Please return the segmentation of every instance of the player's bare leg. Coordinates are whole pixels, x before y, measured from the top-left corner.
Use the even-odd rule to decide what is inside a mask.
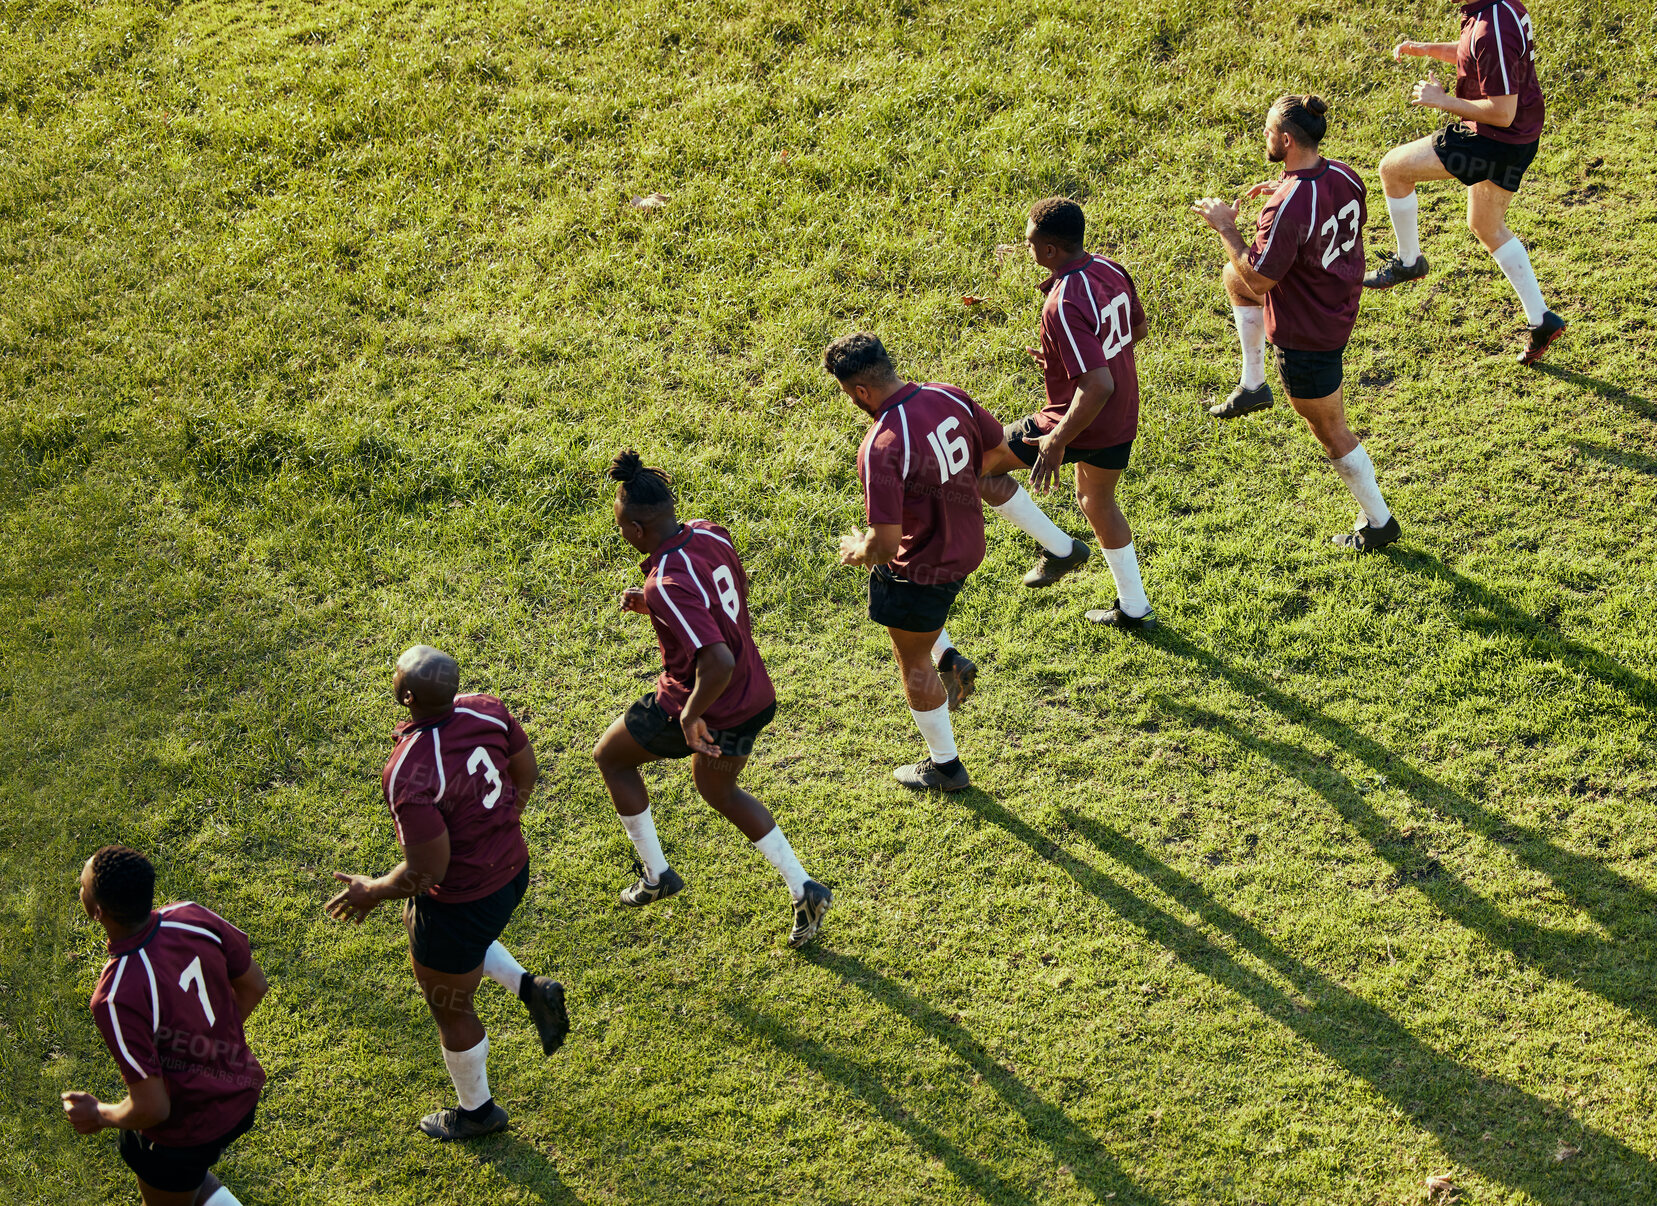
[[[1290,396],[1291,406],[1300,414],[1322,446],[1331,463],[1359,505],[1360,513],[1351,532],[1339,534],[1332,538],[1334,544],[1361,552],[1374,551],[1397,540],[1400,534],[1399,525],[1387,506],[1376,482],[1374,468],[1366,450],[1350,429],[1344,408],[1343,391],[1337,389],[1335,393],[1318,399],[1300,399]]]
[[[958,791],[970,786],[970,779],[958,756],[949,714],[947,690],[933,661],[933,651],[943,633],[942,629],[925,633],[888,628],[902,677],[905,694],[912,715],[928,746],[929,757],[921,762],[895,768],[894,777],[903,785],[914,788],[937,788],[944,791]]]
[[[1388,211],[1397,239],[1397,252],[1365,277],[1365,288],[1384,289],[1423,278],[1429,267],[1420,250],[1416,184],[1453,178],[1439,157],[1429,136],[1395,148],[1387,153],[1379,166]]]
[[[1209,413],[1216,418],[1233,419],[1271,406],[1274,398],[1265,375],[1265,321],[1262,298],[1252,292],[1228,261],[1222,272],[1222,283],[1231,305],[1242,354],[1242,368],[1240,382],[1226,399],[1209,407]]]
[[[698,752],[692,756],[693,779],[700,795],[718,812],[732,822],[779,873],[790,891],[794,922],[789,945],[799,947],[817,935],[833,899],[829,889],[807,875],[768,808],[739,786],[737,780],[748,759],[744,756],[709,756]]]
[[[1033,588],[1050,586],[1085,563],[1092,552],[1088,545],[1064,532],[1041,509],[1025,489],[1008,474],[1027,468],[1011,451],[1004,436],[999,447],[986,453],[979,477],[980,498],[1003,518],[1042,545],[1043,551],[1036,565],[1023,577],[1024,585]],[[951,707],[956,706],[955,693],[951,692]]]
[[[1116,489],[1123,471],[1078,463],[1076,486],[1078,502],[1098,539],[1116,586],[1117,596],[1110,608],[1087,611],[1086,618],[1095,623],[1131,629],[1148,629],[1156,627],[1157,622],[1143,586],[1129,524],[1116,499]]]
[[[624,718],[618,717],[602,736],[593,751],[593,756],[623,826],[636,851],[639,879],[620,894],[623,904],[639,907],[674,895],[686,885],[684,879],[670,868],[663,852],[651,813],[648,792],[638,767],[661,759],[642,746],[627,731]]]
[[[1468,189],[1467,226],[1497,264],[1521,301],[1530,330],[1528,347],[1518,358],[1521,364],[1531,364],[1540,359],[1566,327],[1565,320],[1548,308],[1539,287],[1525,247],[1507,225],[1505,219],[1514,194],[1491,181],[1482,181]]]
[[[423,965],[411,957],[411,965],[429,1009],[439,1029],[444,1061],[459,1098],[459,1107],[439,1110],[420,1120],[420,1130],[431,1137],[446,1141],[477,1137],[506,1129],[507,1113],[494,1102],[488,1086],[486,1066],[488,1050],[488,1038],[474,1008],[475,993],[484,973],[482,965],[470,972],[458,974],[444,973]]]

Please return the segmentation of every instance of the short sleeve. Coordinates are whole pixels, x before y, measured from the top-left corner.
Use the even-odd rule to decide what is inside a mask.
[[[515,716],[506,711],[507,731],[507,755],[512,757],[523,751],[529,744],[529,740],[525,731]]]
[[[219,934],[228,977],[233,980],[245,975],[253,964],[250,941],[246,933],[222,918],[218,918],[216,928]]]
[[[1523,31],[1515,27],[1509,29],[1501,27],[1502,6],[1498,5],[1489,11],[1486,18],[1476,30],[1472,45],[1474,76],[1483,97],[1500,97],[1514,94],[1518,90],[1511,82],[1524,48]]]
[[[1260,276],[1279,282],[1287,276],[1298,254],[1300,245],[1306,233],[1304,220],[1300,215],[1303,206],[1296,204],[1300,191],[1297,179],[1294,184],[1279,190],[1260,215],[1255,245],[1250,254],[1250,264]]]
[[[433,840],[447,831],[447,824],[437,804],[437,794],[440,783],[430,736],[421,731],[394,773],[388,791],[388,804],[396,827],[398,844],[404,848]]]
[[[1139,328],[1145,324],[1146,317],[1135,283],[1127,270],[1123,268],[1121,272],[1127,284],[1127,290],[1130,298],[1129,309],[1129,316],[1130,330]]]
[[[103,1000],[95,1000],[93,1007],[95,1021],[125,1083],[131,1086],[152,1076],[160,1076],[163,1070],[154,1045],[154,1036],[151,1028],[152,1014],[147,1004],[138,1000],[139,994],[135,986],[122,982],[117,985],[113,995]],[[135,974],[142,980],[144,970],[132,960],[123,970],[122,977]]]
[[[1093,308],[1081,294],[1087,287],[1079,271],[1062,279],[1057,287],[1057,299],[1043,310],[1043,328],[1051,327],[1050,344],[1057,350],[1063,370],[1072,379],[1106,366],[1108,359],[1098,331]]]
[[[982,442],[982,453],[986,455],[999,448],[1005,437],[1005,428],[993,414],[974,401],[971,405],[975,422]]]
[[[901,524],[903,519],[904,479],[901,440],[897,433],[882,426],[874,432],[867,446],[863,468],[865,513],[867,522],[871,524]]]
[[[725,637],[700,589],[690,579],[671,572],[665,564],[657,575],[653,592],[647,592],[647,602],[662,622],[684,638],[693,649],[724,642]]]

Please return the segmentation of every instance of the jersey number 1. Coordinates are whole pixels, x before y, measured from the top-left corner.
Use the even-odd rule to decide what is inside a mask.
[[[182,990],[188,992],[190,985],[193,983],[209,1027],[216,1025],[216,1017],[205,987],[205,979],[199,955],[189,965],[180,976],[177,986]]]

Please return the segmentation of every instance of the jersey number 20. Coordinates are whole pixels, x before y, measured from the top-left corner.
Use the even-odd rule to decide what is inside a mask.
[[[1327,218],[1320,230],[1320,236],[1327,240],[1326,248],[1321,261],[1323,267],[1327,268],[1335,258],[1351,250],[1358,238],[1359,232],[1358,210],[1360,205],[1355,200],[1350,202],[1340,210],[1338,216],[1333,214]],[[1344,243],[1335,242],[1339,232],[1339,220],[1346,220],[1350,222],[1350,234]]]

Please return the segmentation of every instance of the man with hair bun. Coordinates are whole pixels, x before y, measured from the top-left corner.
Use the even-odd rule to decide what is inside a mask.
[[[124,1101],[108,1105],[86,1092],[63,1092],[61,1104],[72,1126],[83,1135],[117,1127],[119,1155],[136,1175],[145,1206],[237,1206],[238,1200],[210,1171],[229,1145],[252,1128],[266,1073],[247,1046],[243,1024],[265,996],[269,985],[252,955],[248,936],[213,911],[189,901],[153,908],[155,870],[145,855],[127,846],[103,846],[86,861],[80,876],[80,901],[86,913],[105,930],[109,957],[91,1001],[93,1016],[129,1092]]]
[[[1375,551],[1399,539],[1400,527],[1381,495],[1369,455],[1347,424],[1342,387],[1344,353],[1360,307],[1364,270],[1365,186],[1356,172],[1345,163],[1324,158],[1318,149],[1327,129],[1327,104],[1315,95],[1284,95],[1272,105],[1263,130],[1267,160],[1284,165],[1282,176],[1247,189],[1246,197],[1268,195],[1251,247],[1237,229],[1237,208],[1218,198],[1202,198],[1192,209],[1219,234],[1229,257],[1221,277],[1232,306],[1243,355],[1242,379],[1226,400],[1208,408],[1216,418],[1232,419],[1272,405],[1273,395],[1264,375],[1265,344],[1269,339],[1292,408],[1305,420],[1360,508],[1353,530],[1332,537],[1335,545],[1360,552]]]
[[[638,768],[663,759],[691,758],[694,783],[704,800],[736,826],[782,877],[791,895],[793,922],[788,944],[797,948],[817,937],[833,898],[829,889],[806,874],[770,810],[736,783],[759,734],[775,716],[777,696],[752,637],[747,601],[747,577],[727,530],[705,520],[678,521],[669,477],[660,469],[644,466],[637,451],[626,448],[615,457],[607,476],[617,483],[613,512],[621,537],[643,555],[644,586],[627,588],[620,597],[620,610],[649,616],[658,639],[663,666],[654,688],[608,727],[592,754],[635,852],[638,879],[619,895],[623,905],[642,907],[678,894],[687,882],[668,864],[652,817],[649,794]]]

